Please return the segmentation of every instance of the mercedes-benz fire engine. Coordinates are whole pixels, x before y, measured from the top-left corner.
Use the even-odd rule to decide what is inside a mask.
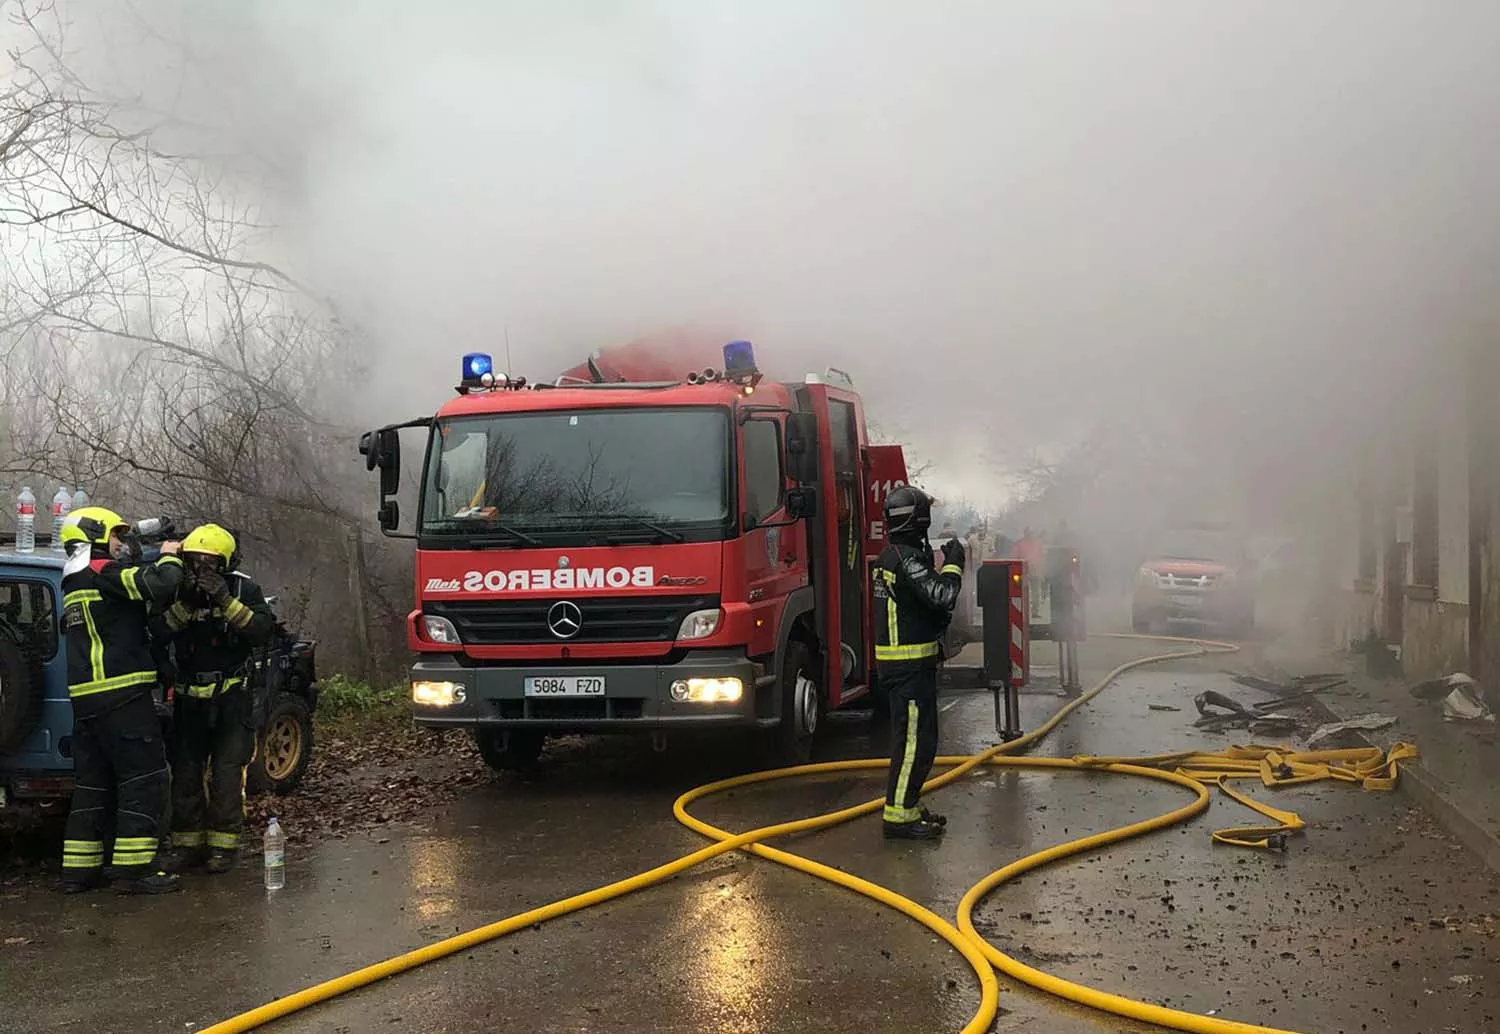
[[[881,517],[884,495],[907,479],[902,449],[868,443],[862,402],[848,377],[836,370],[786,384],[762,377],[748,341],[723,345],[723,367],[669,375],[667,359],[649,343],[598,354],[549,383],[532,383],[497,372],[488,354],[466,354],[457,393],[435,415],[365,433],[359,447],[369,469],[380,471],[382,529],[399,536],[400,428],[429,428],[414,533],[417,607],[407,620],[410,646],[419,655],[409,672],[416,719],[423,727],[471,729],[488,764],[500,769],[534,763],[548,735],[644,731],[662,738],[673,730],[731,729],[756,736],[768,764],[807,761],[823,715],[871,694],[874,668],[869,565],[885,545]]]

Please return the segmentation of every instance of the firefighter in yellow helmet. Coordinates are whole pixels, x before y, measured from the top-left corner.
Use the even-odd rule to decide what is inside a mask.
[[[65,832],[61,889],[68,893],[92,889],[115,877],[122,892],[161,893],[178,889],[176,878],[156,869],[157,833],[167,805],[169,775],[161,727],[152,696],[159,674],[149,641],[148,620],[166,609],[176,597],[184,574],[176,542],[163,543],[160,558],[152,564],[137,563],[125,539],[128,525],[116,512],[92,505],[71,511],[59,533],[68,555],[63,577],[67,678],[75,720],[71,746],[76,782]],[[113,810],[113,849],[106,869],[105,841]]]
[[[172,648],[178,681],[175,705],[170,868],[179,869],[202,862],[210,873],[228,872],[236,861],[243,824],[245,771],[254,754],[255,722],[253,694],[247,679],[247,664],[256,648],[270,641],[276,621],[259,585],[237,570],[238,548],[233,534],[216,524],[205,524],[190,531],[180,547],[187,572],[183,590],[155,630]]]

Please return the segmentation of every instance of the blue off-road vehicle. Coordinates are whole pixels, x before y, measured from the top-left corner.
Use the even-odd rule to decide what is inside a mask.
[[[66,814],[74,783],[70,745],[73,719],[67,688],[65,655],[61,630],[63,554],[50,549],[47,538],[39,535],[36,552],[18,553],[10,536],[0,533],[0,826]],[[251,684],[255,690],[258,727],[256,754],[246,778],[252,791],[288,793],[300,783],[313,749],[312,717],[317,700],[314,642],[294,638],[279,622],[272,644],[254,657]],[[158,700],[166,733],[170,737],[170,707]]]

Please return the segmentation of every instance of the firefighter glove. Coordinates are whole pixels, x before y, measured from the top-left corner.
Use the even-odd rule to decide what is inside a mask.
[[[195,577],[195,582],[198,589],[209,601],[218,606],[222,607],[228,604],[232,598],[227,581],[216,569],[199,569]]]
[[[964,546],[956,539],[951,539],[942,546],[942,550],[945,566],[956,566],[961,569],[965,566],[966,554]]]

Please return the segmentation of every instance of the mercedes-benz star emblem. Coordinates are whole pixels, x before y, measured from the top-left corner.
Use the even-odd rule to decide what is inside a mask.
[[[582,616],[580,608],[573,602],[564,600],[553,604],[547,614],[547,625],[552,634],[561,639],[568,639],[578,634],[581,629]]]

